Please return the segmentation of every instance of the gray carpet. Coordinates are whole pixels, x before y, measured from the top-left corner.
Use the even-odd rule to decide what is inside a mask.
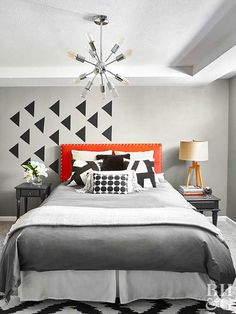
[[[100,314],[159,314],[207,314],[211,313],[220,314],[227,314],[236,313],[236,282],[232,288],[233,297],[220,303],[217,303],[215,308],[209,309],[206,310],[206,306],[205,302],[190,300],[155,300],[157,301],[143,300],[137,301],[126,305],[102,303],[86,302],[77,302],[68,300],[60,301],[47,300],[42,302],[19,302],[18,298],[13,298],[8,305],[2,300],[0,303],[0,313],[7,314],[15,313],[22,314],[41,314],[58,313]],[[233,224],[227,221],[220,221],[218,225],[222,232],[226,241],[229,245],[235,266],[236,266],[236,225]],[[9,222],[0,222],[0,253],[2,249],[4,238],[11,225]]]

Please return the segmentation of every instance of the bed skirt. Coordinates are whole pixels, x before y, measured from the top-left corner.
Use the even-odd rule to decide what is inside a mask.
[[[37,301],[47,299],[68,299],[80,301],[109,302],[114,303],[118,296],[122,304],[128,303],[135,300],[142,299],[185,299],[187,298],[206,301],[207,297],[207,285],[213,283],[206,274],[196,273],[183,273],[160,271],[118,271],[114,270],[96,271],[79,271],[68,270],[64,271],[48,271],[44,272],[28,271],[21,271],[21,284],[17,291],[21,301]]]

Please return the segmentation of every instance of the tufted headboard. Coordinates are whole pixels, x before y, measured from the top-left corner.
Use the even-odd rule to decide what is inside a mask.
[[[61,165],[60,178],[61,182],[68,180],[71,174],[71,170],[72,164],[71,160],[72,156],[71,154],[71,150],[92,151],[102,151],[106,150],[121,151],[139,152],[143,151],[154,150],[154,166],[156,174],[162,172],[162,145],[159,143],[139,143],[137,144],[62,144],[60,152],[61,156],[60,155]]]

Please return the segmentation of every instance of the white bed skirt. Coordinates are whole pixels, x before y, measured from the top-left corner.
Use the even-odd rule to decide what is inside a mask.
[[[207,284],[213,283],[206,274],[192,273],[162,272],[164,271],[117,271],[113,270],[101,271],[77,271],[69,270],[67,271],[49,271],[45,272],[25,271],[21,271],[21,284],[17,291],[21,301],[37,301],[47,299],[68,299],[80,301],[110,302],[114,303],[117,296],[122,304],[141,299],[160,299],[164,298],[171,299],[180,299],[189,298],[199,300],[207,300]]]

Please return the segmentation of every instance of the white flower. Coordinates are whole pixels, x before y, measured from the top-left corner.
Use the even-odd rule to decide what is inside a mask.
[[[48,177],[47,170],[48,172],[48,169],[44,164],[37,161],[30,161],[30,165],[30,166],[29,166],[25,166],[24,169],[25,169],[24,178],[25,178],[27,182],[33,179],[34,176],[38,177],[41,176]],[[33,169],[30,169],[30,167],[31,166]]]

